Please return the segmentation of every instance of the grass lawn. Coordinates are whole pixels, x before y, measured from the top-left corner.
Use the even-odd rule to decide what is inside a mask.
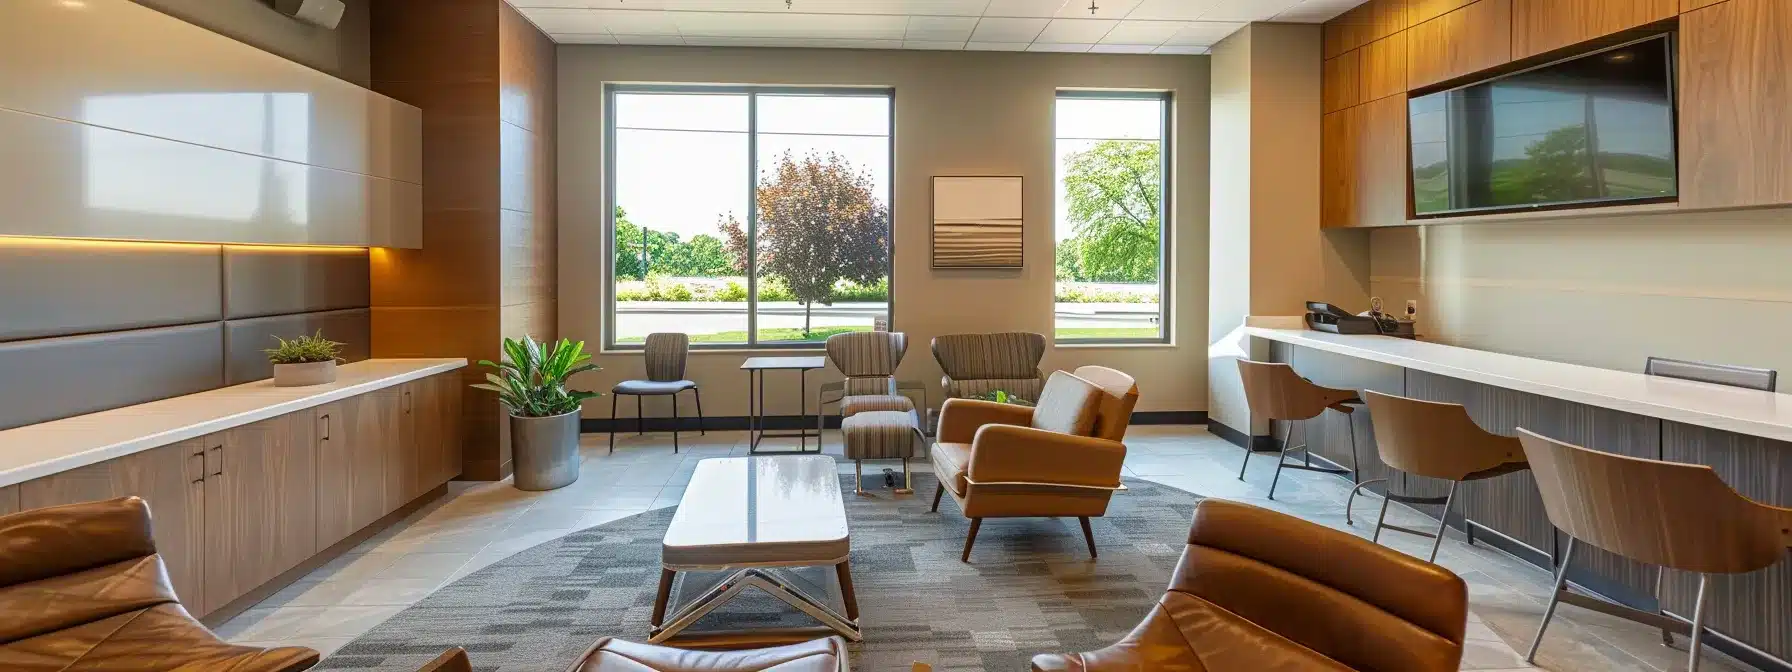
[[[1158,329],[1151,327],[1123,328],[1063,328],[1055,330],[1058,339],[1154,339],[1159,337]],[[798,328],[770,328],[761,330],[759,342],[763,343],[772,342],[820,342],[835,334],[857,331],[870,331],[870,326],[850,326],[821,328],[816,329],[806,338]],[[746,331],[730,331],[707,334],[691,334],[691,343],[746,343]],[[643,343],[646,337],[624,337],[617,342],[623,343]]]
[[[1084,328],[1059,328],[1055,330],[1056,338],[1061,339],[1158,339],[1160,335],[1156,327],[1116,327],[1110,328],[1094,327]]]

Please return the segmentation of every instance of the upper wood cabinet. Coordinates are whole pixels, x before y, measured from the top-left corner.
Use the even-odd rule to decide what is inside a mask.
[[[205,576],[206,611],[216,609],[266,583],[312,556],[316,550],[315,416],[309,411],[301,411],[226,430],[220,443],[207,449]]]
[[[1407,89],[1415,89],[1504,64],[1511,61],[1511,0],[1480,0],[1413,27],[1407,33]]]
[[[1679,11],[1679,0],[1512,0],[1512,59],[1518,59],[1573,45],[1675,16]]]
[[[1365,102],[1407,92],[1407,53],[1408,37],[1406,32],[1399,32],[1364,46],[1357,51],[1361,53],[1361,100]]]
[[[1690,12],[1696,9],[1727,1],[1728,0],[1680,0],[1680,12]]]
[[[1356,105],[1362,102],[1361,91],[1362,75],[1360,65],[1361,49],[1349,51],[1323,62],[1322,71],[1322,113],[1328,113]]]
[[[1406,95],[1393,95],[1327,115],[1322,120],[1322,164],[1321,223],[1323,228],[1341,228],[1404,225],[1408,217],[1407,126]]]
[[[1792,88],[1787,84],[1792,68],[1792,3],[1785,0],[1730,0],[1681,15],[1679,125],[1680,204],[1685,208],[1735,207],[1792,203],[1792,125],[1787,124],[1785,112],[1792,103]]]
[[[1475,0],[1409,0],[1408,5],[1407,17],[1411,26],[1415,26],[1471,3]]]
[[[1407,5],[1410,0],[1371,0],[1326,23],[1322,30],[1323,44],[1322,49],[1323,57],[1329,59],[1377,40],[1399,32],[1407,27]]]
[[[1322,119],[1321,152],[1321,228],[1353,227],[1358,225],[1355,200],[1357,140],[1357,127],[1356,116],[1362,114],[1360,105],[1324,115]]]

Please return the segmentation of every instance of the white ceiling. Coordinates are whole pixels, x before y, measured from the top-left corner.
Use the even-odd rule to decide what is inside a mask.
[[[1366,0],[1092,0],[1064,0],[787,0],[740,0],[508,0],[558,42],[601,44],[1087,52],[1119,53],[1201,54],[1249,21],[1316,23],[1330,19]]]

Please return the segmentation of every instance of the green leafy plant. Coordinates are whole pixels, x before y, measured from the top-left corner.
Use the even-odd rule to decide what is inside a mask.
[[[290,340],[274,336],[278,343],[278,347],[264,350],[270,362],[274,364],[298,364],[336,361],[340,359],[341,351],[344,344],[324,339],[320,330],[313,336],[300,336]]]
[[[520,340],[505,338],[503,345],[506,360],[500,363],[482,359],[479,364],[497,369],[497,373],[487,373],[488,384],[476,384],[471,387],[498,392],[501,401],[513,415],[521,417],[550,417],[577,411],[583,400],[601,396],[597,393],[567,389],[567,381],[572,375],[599,369],[593,364],[586,363],[591,357],[583,352],[584,342],[566,339],[542,344],[526,336]]]
[[[1034,407],[1034,402],[1025,399],[1002,390],[998,390],[973,396],[969,398],[980,400],[990,401],[1027,407]]]

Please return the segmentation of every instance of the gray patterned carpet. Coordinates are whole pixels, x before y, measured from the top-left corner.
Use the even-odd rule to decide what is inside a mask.
[[[916,474],[914,497],[845,498],[853,542],[852,565],[866,641],[855,646],[854,670],[907,670],[913,661],[931,662],[937,670],[1026,670],[1029,657],[1038,652],[1087,650],[1109,643],[1128,632],[1162,591],[1182,549],[1197,496],[1153,483],[1128,480],[1129,490],[1116,496],[1106,517],[1092,521],[1101,558],[1090,561],[1075,519],[992,519],[984,523],[969,565],[957,559],[968,524],[948,496],[937,514],[927,512],[935,482],[929,474]],[[445,587],[336,652],[317,669],[411,671],[448,647],[463,646],[481,671],[562,671],[596,638],[608,635],[645,640],[659,568],[659,543],[674,511],[661,509],[589,529],[528,549]],[[754,624],[813,624],[804,615],[754,591],[702,620],[703,628],[728,628]],[[796,578],[810,583],[812,594],[836,593],[829,571],[806,570]],[[695,593],[696,576],[679,590]]]

